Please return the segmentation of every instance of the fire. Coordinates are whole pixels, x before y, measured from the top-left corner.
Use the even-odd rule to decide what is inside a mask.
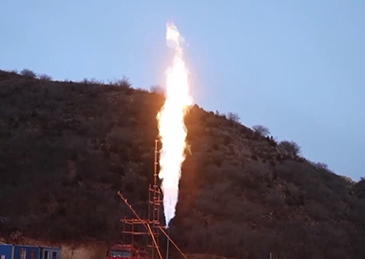
[[[162,181],[161,187],[163,194],[164,212],[167,227],[170,221],[175,215],[175,210],[178,199],[178,195],[179,191],[178,187],[181,174],[181,166],[185,158],[186,139],[187,131],[184,122],[184,117],[188,109],[192,103],[192,99],[189,95],[188,72],[183,59],[183,54],[182,47],[183,39],[174,24],[167,24],[166,39],[168,47],[174,49],[174,56],[172,66],[167,69],[166,74],[166,99],[164,104],[157,116],[160,137],[162,145],[160,152],[160,168],[159,177]]]

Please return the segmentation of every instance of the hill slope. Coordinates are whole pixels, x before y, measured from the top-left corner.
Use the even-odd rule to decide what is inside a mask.
[[[155,117],[164,100],[162,95],[124,87],[66,82],[55,82],[25,78],[15,74],[0,71],[0,231],[3,236],[14,237],[15,232],[34,238],[62,241],[82,241],[88,239],[115,241],[119,239],[121,227],[119,219],[130,213],[115,193],[120,189],[142,216],[146,213],[147,187],[152,178],[154,141],[158,132]],[[281,258],[361,258],[365,251],[364,183],[355,184],[324,169],[314,167],[304,159],[286,153],[278,148],[274,141],[262,137],[242,125],[194,106],[187,117],[188,139],[192,153],[184,162],[176,218],[172,220],[170,234],[183,250],[192,253],[207,253],[240,258],[266,258],[269,252]]]

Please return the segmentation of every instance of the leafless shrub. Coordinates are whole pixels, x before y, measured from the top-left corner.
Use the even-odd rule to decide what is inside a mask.
[[[36,74],[31,70],[27,69],[24,69],[19,73],[23,76],[29,78],[34,78],[32,79],[36,78]]]
[[[325,171],[329,173],[333,173],[333,171],[329,168],[327,164],[319,162],[318,161],[315,165],[315,167],[319,170]]]
[[[39,73],[38,78],[45,81],[51,81],[52,79],[52,77],[46,74],[40,74]]]
[[[89,84],[100,85],[104,84],[104,81],[102,80],[98,80],[95,78],[93,78],[89,79],[85,78],[81,81],[80,82],[84,84]]]
[[[84,78],[81,82],[81,83],[88,84],[89,82],[90,81],[86,78]]]
[[[299,145],[293,141],[281,141],[279,145],[282,148],[289,153],[296,155],[299,155],[301,151],[301,149]]]
[[[104,81],[102,80],[98,80],[95,78],[93,78],[89,80],[89,84],[100,85],[104,84]]]
[[[327,164],[319,162],[315,163],[315,164],[318,169],[321,169],[328,170],[328,168]]]
[[[130,88],[131,86],[131,82],[130,84],[129,78],[128,78],[124,76],[123,77],[122,79],[116,79],[109,81],[110,84],[116,86],[122,87],[125,88]]]
[[[320,162],[316,162],[308,161],[315,169],[324,171],[328,172],[333,173],[328,167],[328,165],[324,163]]]
[[[92,78],[89,80],[89,84],[99,84],[99,82],[96,78]]]
[[[264,126],[260,125],[255,125],[254,127],[253,125],[253,130],[262,136],[265,137],[270,134],[270,132],[268,128]]]
[[[229,112],[227,115],[227,116],[230,121],[239,122],[240,120],[240,118],[238,114],[236,113]]]

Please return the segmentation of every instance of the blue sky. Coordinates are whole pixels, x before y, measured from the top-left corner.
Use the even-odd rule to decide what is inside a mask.
[[[170,61],[165,41],[166,21],[174,22],[187,42],[185,52],[194,99],[197,104],[208,110],[238,113],[243,124],[250,127],[257,124],[266,125],[279,140],[293,140],[301,146],[303,155],[313,161],[326,163],[336,174],[347,175],[357,180],[364,175],[365,161],[365,33],[365,1],[316,1],[312,0],[300,1],[186,0],[182,1],[72,0],[55,1],[43,0],[2,0],[0,11],[0,69],[16,69],[29,68],[36,72],[49,74],[55,79],[80,80],[84,78],[110,79],[128,76],[134,87],[149,89],[151,85],[164,85],[164,73]]]

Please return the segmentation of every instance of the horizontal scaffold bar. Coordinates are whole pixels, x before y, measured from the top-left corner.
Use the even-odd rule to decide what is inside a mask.
[[[150,233],[148,232],[142,232],[128,231],[123,231],[121,232],[125,234],[140,235],[150,235]]]

